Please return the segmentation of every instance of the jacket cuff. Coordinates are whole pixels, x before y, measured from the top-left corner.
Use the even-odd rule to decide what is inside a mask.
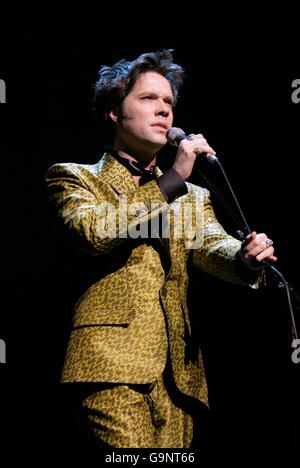
[[[178,172],[173,168],[169,168],[163,175],[156,179],[156,181],[164,197],[169,204],[175,199],[179,197],[188,193],[188,189],[184,180]]]
[[[248,263],[242,258],[241,254],[241,250],[239,249],[236,254],[235,259],[235,269],[237,274],[245,281],[249,283],[252,283],[258,280],[261,274],[264,269],[264,265],[252,259]]]

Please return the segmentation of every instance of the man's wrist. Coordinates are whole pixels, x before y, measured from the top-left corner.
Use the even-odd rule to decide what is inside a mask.
[[[170,203],[177,198],[184,195],[188,192],[187,187],[185,181],[181,175],[180,175],[176,169],[171,168],[166,171],[163,175],[156,179],[157,184],[158,184],[163,195],[167,202]]]
[[[255,258],[247,260],[242,254],[241,249],[239,249],[236,254],[235,259],[235,268],[239,276],[246,281],[250,282],[256,280],[264,269],[264,265],[256,260]]]

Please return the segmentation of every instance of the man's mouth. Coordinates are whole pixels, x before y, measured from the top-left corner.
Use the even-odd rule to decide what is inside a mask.
[[[166,132],[168,130],[168,126],[166,124],[160,123],[155,123],[157,124],[153,124],[150,126],[160,128],[162,130]]]

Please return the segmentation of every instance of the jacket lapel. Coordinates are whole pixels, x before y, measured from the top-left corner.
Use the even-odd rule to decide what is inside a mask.
[[[113,156],[106,152],[100,161],[99,160],[98,167],[98,171],[101,175],[101,178],[106,182],[114,189],[116,193],[124,195],[130,195],[136,191],[136,186],[132,176],[128,169],[117,161]]]
[[[132,175],[128,169],[117,161],[113,156],[106,152],[99,162],[97,167],[98,171],[101,175],[101,178],[113,188],[118,195],[126,195],[128,196],[134,193],[137,189],[133,179]],[[173,221],[172,219],[170,229],[170,238],[162,238],[161,241],[167,253],[170,257],[170,252],[171,242],[174,258],[176,260],[176,242],[173,235]],[[153,174],[157,177],[161,176],[163,173],[157,166]]]

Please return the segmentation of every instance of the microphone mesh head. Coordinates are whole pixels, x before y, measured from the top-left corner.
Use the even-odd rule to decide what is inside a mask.
[[[186,136],[184,132],[181,128],[176,127],[172,127],[167,131],[166,136],[166,137],[169,143],[170,144],[174,146],[179,146],[180,143],[182,139],[186,138]]]

